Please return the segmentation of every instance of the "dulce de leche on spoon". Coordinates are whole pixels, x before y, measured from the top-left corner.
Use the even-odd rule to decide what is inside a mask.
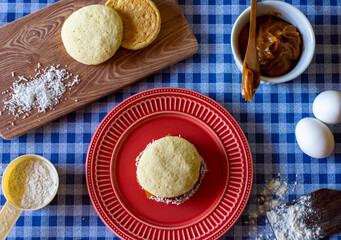
[[[256,44],[256,22],[257,14],[256,16],[257,4],[257,0],[251,0],[251,6],[250,25],[248,43],[246,53],[243,64],[242,81],[242,95],[245,100],[251,101],[256,91],[260,84],[260,67],[257,55]]]

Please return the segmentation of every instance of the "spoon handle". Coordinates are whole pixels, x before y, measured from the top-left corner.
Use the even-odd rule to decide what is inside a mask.
[[[1,240],[5,239],[21,214],[23,210],[20,209],[14,206],[9,202],[7,201],[0,212],[0,240]]]
[[[249,40],[248,38],[248,49],[250,46],[249,53],[255,54],[256,52],[256,28],[257,10],[257,0],[251,0],[251,4],[250,19]],[[249,61],[252,60],[257,62],[259,60],[257,59],[248,59]],[[254,63],[252,64],[256,65],[256,63]]]
[[[257,55],[256,44],[256,29],[257,7],[257,0],[251,0],[250,23],[248,43],[246,53],[243,64],[242,83],[242,94],[243,98],[251,102],[252,98],[260,84],[260,68],[258,59]]]

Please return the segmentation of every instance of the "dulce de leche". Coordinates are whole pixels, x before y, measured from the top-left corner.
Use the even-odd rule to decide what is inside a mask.
[[[298,29],[294,26],[272,15],[265,15],[263,16],[257,17],[257,29],[256,42],[257,54],[260,65],[260,73],[264,76],[274,77],[283,75],[293,69],[297,63],[301,54],[302,48],[302,44],[301,35]],[[239,50],[242,58],[244,59],[247,47],[249,24],[246,24],[243,28],[239,36],[238,43],[239,41]]]

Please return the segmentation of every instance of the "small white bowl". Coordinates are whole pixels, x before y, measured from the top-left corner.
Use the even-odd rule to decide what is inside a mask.
[[[315,38],[314,31],[309,21],[303,13],[295,7],[287,3],[278,1],[266,1],[258,3],[257,8],[257,16],[261,16],[263,15],[270,14],[274,15],[283,20],[297,27],[301,33],[303,44],[303,51],[298,62],[294,68],[289,72],[281,76],[275,77],[270,77],[260,76],[261,80],[267,83],[281,83],[289,81],[297,77],[304,72],[309,65],[314,55],[315,49]],[[239,70],[242,72],[243,65],[243,61],[240,55],[238,47],[238,40],[240,32],[245,25],[249,22],[250,18],[250,7],[243,11],[235,22],[232,29],[231,38],[231,46],[234,59]]]

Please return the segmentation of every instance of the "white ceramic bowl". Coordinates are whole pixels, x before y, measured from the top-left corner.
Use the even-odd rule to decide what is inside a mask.
[[[275,77],[270,77],[260,76],[261,80],[267,83],[280,83],[289,81],[297,77],[304,72],[309,65],[314,55],[315,49],[315,37],[313,29],[309,21],[303,13],[295,7],[287,3],[278,1],[267,1],[258,3],[257,10],[257,16],[263,16],[261,15],[276,13],[276,16],[289,23],[297,27],[301,33],[303,42],[304,49],[296,66],[289,72],[281,76]],[[238,47],[238,39],[240,32],[245,25],[249,22],[250,18],[250,7],[243,11],[240,15],[235,22],[232,29],[231,38],[231,46],[233,55],[237,66],[242,73],[243,61],[241,58]]]

